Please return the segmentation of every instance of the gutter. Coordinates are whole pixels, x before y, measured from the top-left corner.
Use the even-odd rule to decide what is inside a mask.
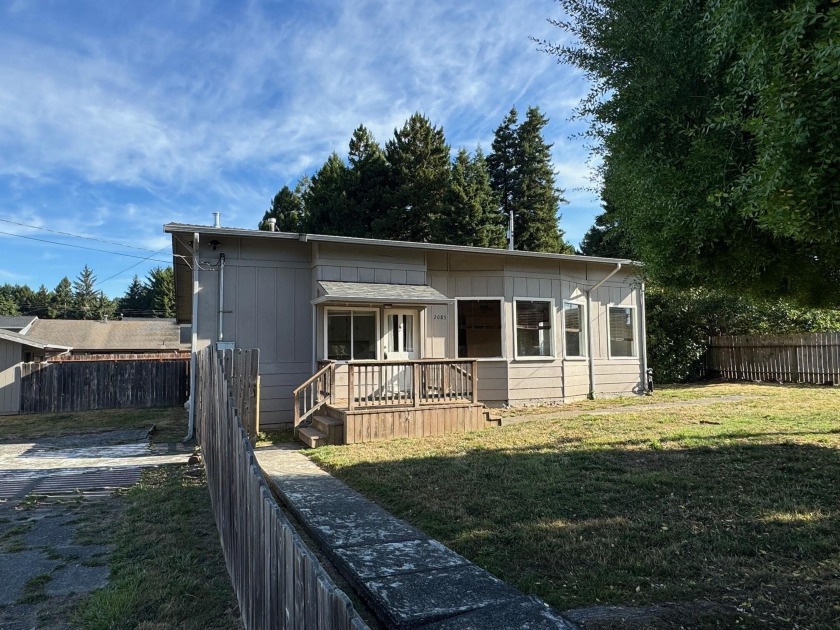
[[[595,392],[594,389],[594,372],[592,327],[591,312],[591,293],[598,288],[623,268],[620,261],[613,270],[595,285],[585,291],[586,297],[586,313],[587,323],[586,327],[587,347],[588,369],[589,390],[588,399],[594,399]]]
[[[197,355],[198,300],[199,286],[199,232],[194,232],[192,248],[192,277],[193,281],[192,294],[191,342],[190,377],[190,397],[188,401],[188,431],[183,441],[186,442],[193,439],[195,431],[196,381]]]
[[[650,394],[648,390],[647,370],[648,368],[647,357],[646,334],[645,284],[642,280],[639,296],[639,314],[641,345],[640,349],[641,361],[641,369],[640,378],[641,388],[643,393]]]

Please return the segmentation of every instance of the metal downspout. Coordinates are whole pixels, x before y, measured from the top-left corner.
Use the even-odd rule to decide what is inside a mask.
[[[190,440],[194,437],[195,423],[196,373],[197,361],[196,357],[197,349],[198,310],[199,274],[199,233],[195,232],[193,237],[192,250],[192,276],[193,280],[192,297],[191,342],[190,377],[190,392],[188,418],[188,432],[184,439],[185,442]]]
[[[218,341],[224,341],[223,331],[224,297],[224,278],[225,254],[221,252],[219,262],[219,279],[218,312]]]
[[[647,360],[646,331],[645,290],[645,284],[643,280],[640,287],[639,302],[639,313],[640,329],[641,345],[640,349],[641,367],[640,382],[643,393],[647,393],[647,369],[648,365]]]
[[[594,374],[592,324],[591,315],[591,293],[595,290],[619,271],[622,269],[622,263],[617,263],[617,267],[594,286],[586,290],[586,325],[587,347],[588,369],[589,391],[588,398],[593,399],[595,394],[594,387]]]

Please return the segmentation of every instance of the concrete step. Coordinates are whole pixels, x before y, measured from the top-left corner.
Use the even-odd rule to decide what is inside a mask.
[[[298,429],[298,438],[308,446],[311,448],[315,448],[327,444],[327,435],[324,433],[312,427],[302,427]]]
[[[344,421],[325,415],[317,414],[312,416],[312,427],[324,434],[326,437],[326,444],[339,445],[344,443],[343,432]]]

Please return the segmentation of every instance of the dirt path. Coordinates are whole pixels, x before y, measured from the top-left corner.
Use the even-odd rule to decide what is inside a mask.
[[[146,430],[106,432],[0,444],[0,627],[9,630],[40,628],[71,628],[72,608],[88,593],[107,585],[109,577],[109,527],[122,511],[122,499],[113,491],[137,484],[143,466],[186,462],[189,452],[180,444],[149,445]]]

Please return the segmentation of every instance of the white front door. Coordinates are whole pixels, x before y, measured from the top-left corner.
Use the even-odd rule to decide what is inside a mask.
[[[385,347],[384,358],[389,361],[396,360],[405,361],[419,358],[418,347],[418,312],[407,310],[385,309]]]
[[[384,313],[385,327],[385,342],[384,357],[386,361],[409,361],[419,358],[418,345],[418,312],[407,310],[385,309]],[[383,376],[387,389],[392,392],[399,392],[408,395],[412,392],[413,371],[410,365],[385,366]]]

